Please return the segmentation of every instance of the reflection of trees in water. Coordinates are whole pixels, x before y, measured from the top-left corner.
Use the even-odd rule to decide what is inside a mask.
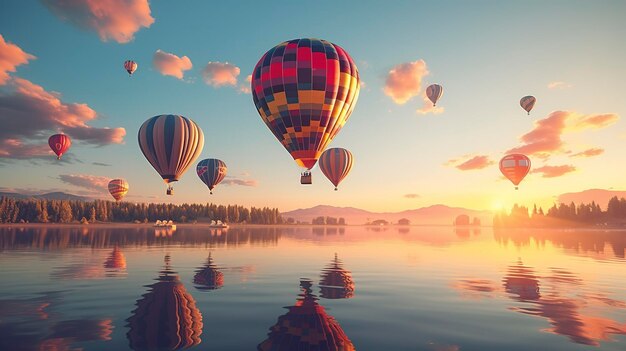
[[[199,290],[213,290],[218,289],[222,287],[224,283],[224,277],[222,272],[218,270],[217,266],[214,263],[210,253],[206,263],[206,264],[196,270],[193,280],[195,287]]]
[[[328,351],[354,351],[355,347],[346,335],[340,325],[332,316],[328,315],[323,307],[317,303],[317,297],[312,293],[310,280],[302,280],[300,284],[302,291],[294,306],[287,307],[288,312],[278,318],[277,323],[271,327],[267,338],[256,347],[258,351],[284,351],[305,350]]]
[[[339,260],[337,254],[335,254],[333,261],[322,271],[320,283],[319,282],[321,298],[333,299],[350,298],[354,296],[354,282],[351,275],[351,272],[343,268],[343,264],[341,260]]]
[[[207,228],[197,227],[180,228],[171,236],[155,236],[155,231],[153,227],[108,228],[95,226],[90,228],[88,233],[84,234],[81,227],[49,227],[17,228],[0,228],[0,250],[32,248],[59,249],[83,247],[98,248],[134,246],[153,246],[168,245],[203,246],[214,247],[247,245],[260,246],[276,245],[282,234],[289,231],[284,228],[269,227],[265,228],[232,228],[227,231],[218,231]]]
[[[147,286],[151,289],[136,302],[136,308],[127,320],[129,329],[127,336],[132,350],[155,350],[159,349],[174,350],[191,347],[200,344],[203,324],[202,316],[192,296],[186,290],[176,273],[169,266],[170,257],[165,255],[165,269],[161,271],[156,283]]]
[[[552,327],[544,331],[565,336],[575,343],[598,346],[600,342],[610,340],[612,335],[626,335],[626,323],[621,323],[601,315],[603,313],[613,313],[618,309],[626,309],[626,302],[614,299],[603,293],[589,291],[593,287],[588,287],[585,281],[575,273],[559,268],[550,268],[549,274],[543,276],[535,273],[534,268],[523,265],[520,259],[515,265],[510,265],[502,281],[503,289],[507,297],[518,303],[509,308],[513,311],[547,319]],[[492,289],[492,281],[480,279],[465,279],[453,285],[458,290],[473,292],[479,291],[485,296],[495,297],[503,290]]]
[[[30,299],[22,299],[0,300],[0,350],[81,350],[73,347],[73,343],[98,340],[105,341],[111,340],[113,328],[112,320],[108,318],[98,319],[76,319],[62,320],[63,316],[60,311],[53,312],[49,311],[61,301],[61,293],[46,293],[39,297]]]
[[[504,229],[494,228],[494,239],[498,242],[504,245],[510,242],[517,246],[529,246],[533,240],[539,245],[543,246],[549,241],[554,245],[575,253],[583,255],[590,253],[603,254],[609,257],[611,253],[605,252],[607,244],[612,247],[612,253],[615,258],[624,259],[626,252],[626,231],[602,231],[566,230],[526,230]]]

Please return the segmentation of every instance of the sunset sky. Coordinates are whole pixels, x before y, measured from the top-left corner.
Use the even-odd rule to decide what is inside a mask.
[[[0,11],[0,191],[31,193],[61,191],[84,196],[109,197],[105,186],[111,178],[125,178],[131,186],[126,200],[136,202],[204,202],[277,207],[284,211],[322,204],[357,207],[374,211],[397,211],[438,204],[488,210],[517,204],[550,206],[561,194],[593,189],[624,190],[626,127],[622,118],[626,115],[626,21],[626,1],[472,1],[339,1],[243,1],[239,2],[115,0],[101,0],[43,1],[2,1]],[[252,100],[248,78],[261,55],[280,42],[301,37],[321,38],[342,46],[355,60],[363,85],[353,114],[330,146],[348,148],[356,158],[354,167],[337,192],[316,166],[313,171],[313,186],[299,185],[299,168],[261,120]],[[228,178],[211,194],[195,173],[195,163],[175,186],[175,197],[165,196],[165,184],[143,156],[137,142],[137,133],[144,120],[159,114],[179,114],[193,119],[204,131],[205,143],[201,158],[219,158],[228,165]],[[500,173],[497,162],[510,150],[527,154],[534,166],[517,191]],[[62,130],[74,140],[71,150],[59,163],[47,146],[48,136]],[[424,100],[425,87],[433,82],[443,85],[445,91],[436,109]],[[520,97],[533,94],[538,100],[529,117],[519,105]],[[140,67],[130,79],[122,66],[125,59],[135,60]]]

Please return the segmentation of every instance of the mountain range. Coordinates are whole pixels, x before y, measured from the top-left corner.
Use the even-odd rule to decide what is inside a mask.
[[[492,221],[493,215],[490,211],[480,211],[438,204],[421,208],[396,212],[373,212],[351,207],[337,207],[325,205],[319,205],[314,207],[303,209],[298,209],[281,213],[284,218],[292,218],[296,221],[311,223],[312,219],[322,216],[327,217],[344,218],[347,224],[354,225],[359,225],[381,219],[393,223],[397,223],[399,219],[407,218],[412,224],[427,225],[451,225],[457,216],[463,214],[467,215],[471,218],[475,217],[479,218],[482,224],[490,225]]]
[[[33,198],[37,199],[56,200],[69,200],[86,201],[90,201],[94,199],[86,197],[71,194],[62,192],[53,192],[42,194],[33,195],[33,194],[29,195],[11,192],[0,192],[0,197],[7,197],[19,199],[26,199]]]

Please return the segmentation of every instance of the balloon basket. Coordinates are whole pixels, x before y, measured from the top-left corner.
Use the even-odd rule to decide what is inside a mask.
[[[301,178],[300,183],[303,185],[308,185],[312,184],[312,176],[310,171],[306,171],[301,174]]]
[[[167,189],[166,194],[169,195],[173,195],[174,193],[174,189],[170,187],[170,188]]]

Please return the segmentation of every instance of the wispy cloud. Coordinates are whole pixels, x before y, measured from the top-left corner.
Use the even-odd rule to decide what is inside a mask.
[[[252,75],[248,75],[246,78],[244,83],[240,84],[239,89],[240,92],[246,94],[252,93],[251,92],[251,85]]]
[[[92,165],[99,166],[111,166],[111,164],[104,163],[100,162],[92,162]]]
[[[601,148],[591,148],[586,150],[570,155],[570,157],[590,157],[597,156],[603,154],[605,150]]]
[[[59,178],[62,182],[79,187],[99,192],[103,192],[107,191],[109,182],[111,178],[101,176],[81,174],[60,174]]]
[[[206,84],[210,85],[214,87],[231,86],[237,86],[237,80],[240,73],[240,68],[234,65],[227,62],[224,63],[220,62],[208,62],[202,72],[203,78]]]
[[[426,64],[424,60],[418,60],[411,62],[404,63],[394,66],[388,73],[384,89],[384,93],[390,97],[397,104],[404,104],[414,97],[418,95],[421,89],[421,82],[424,76],[429,74]]]
[[[180,57],[174,54],[163,51],[159,49],[153,54],[153,65],[157,71],[164,75],[167,75],[175,77],[179,79],[184,79],[184,72],[190,70],[193,66],[191,60],[186,56]]]
[[[458,159],[448,160],[444,165],[448,166],[452,166],[460,170],[464,171],[473,170],[477,170],[485,168],[495,163],[486,155],[466,155]]]
[[[407,194],[406,193],[403,197],[408,199],[412,199],[419,198],[420,196],[419,194],[411,193]]]
[[[23,51],[19,46],[5,41],[4,37],[0,34],[0,85],[6,84],[9,78],[9,72],[15,72],[17,67],[21,65],[27,64],[29,60],[35,59],[36,57]]]
[[[571,88],[572,86],[572,85],[562,81],[554,81],[549,83],[548,83],[547,87],[550,89],[564,89]]]
[[[114,40],[119,43],[126,43],[134,39],[135,33],[144,27],[150,27],[154,22],[148,0],[66,0],[62,1],[52,0],[41,0],[53,13],[61,19],[81,28],[96,32],[102,41]]]
[[[572,165],[568,165],[550,166],[547,165],[542,167],[536,168],[531,171],[531,173],[541,173],[543,178],[550,178],[559,177],[564,175],[575,171],[576,167]]]
[[[444,112],[444,107],[438,106],[434,106],[434,105],[430,99],[426,96],[425,92],[421,94],[424,103],[423,107],[416,110],[416,113],[424,115],[430,113],[437,115],[435,114],[440,114]]]
[[[234,185],[245,186],[254,187],[258,186],[258,182],[256,180],[252,179],[244,179],[232,176],[226,176],[222,182],[221,183],[221,184],[228,185]]]

